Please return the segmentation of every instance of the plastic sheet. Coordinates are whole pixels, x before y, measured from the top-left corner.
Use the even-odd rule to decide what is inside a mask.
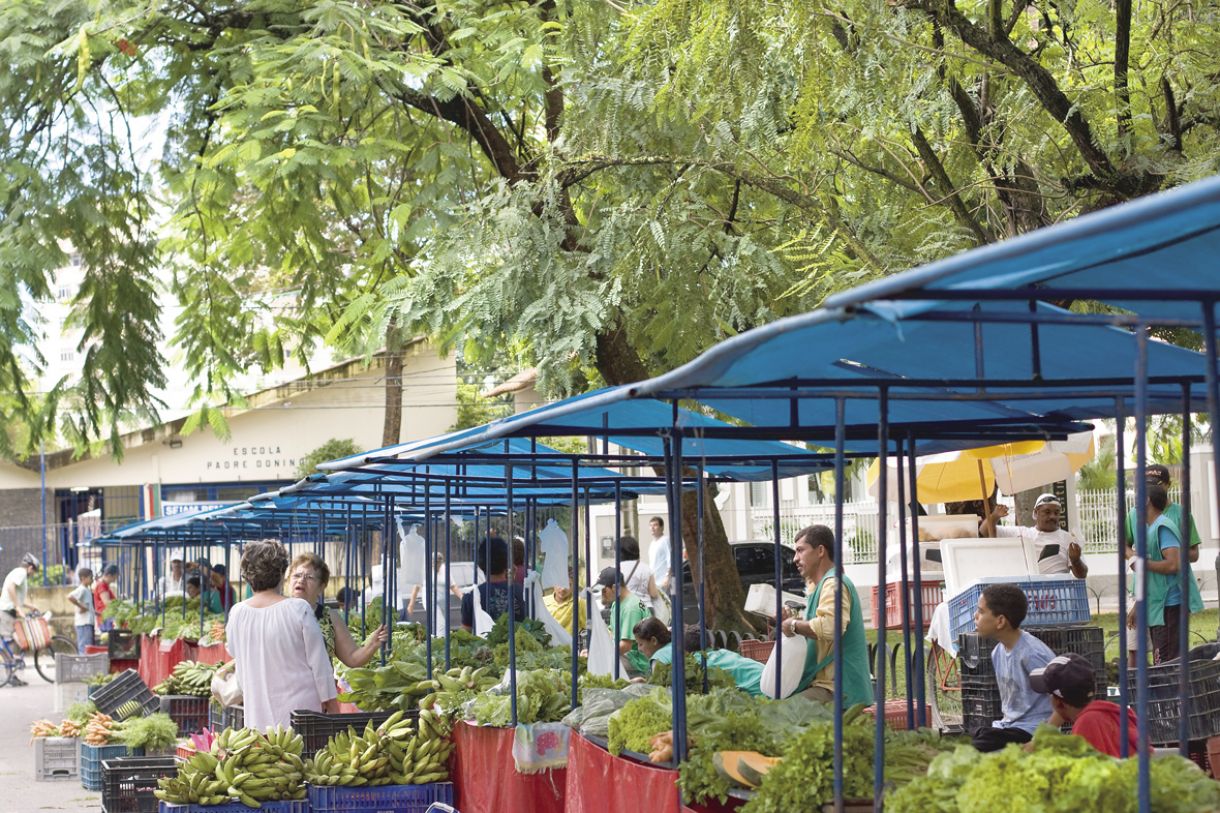
[[[542,586],[544,590],[555,587],[571,588],[571,574],[567,567],[568,562],[569,542],[566,534],[553,518],[548,520],[539,536],[541,551],[543,556],[542,575]]]
[[[482,727],[462,722],[455,727],[456,750],[451,775],[456,788],[457,798],[455,806],[458,810],[482,813],[562,813],[565,809],[566,769],[556,769],[534,774],[521,774],[516,771],[512,753],[515,729]]]
[[[574,732],[570,736],[567,776],[567,800],[566,813],[675,813],[683,810],[677,785],[678,771],[643,764],[621,757],[612,756],[609,752]]]
[[[590,634],[587,663],[587,672],[593,675],[612,676],[615,657],[619,658],[619,677],[626,677],[628,673],[627,664],[621,657],[605,621],[592,602],[592,593],[586,589],[584,599],[590,610],[588,614]]]

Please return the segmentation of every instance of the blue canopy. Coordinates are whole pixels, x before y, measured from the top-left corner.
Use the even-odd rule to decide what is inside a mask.
[[[931,299],[948,292],[961,297],[984,297],[988,291],[1025,291],[1039,299],[1057,301],[1085,298],[1103,301],[1147,317],[1200,319],[1202,302],[1220,295],[1220,276],[1214,268],[1220,253],[1220,180],[1218,176],[1078,217],[1060,224],[966,252],[832,296],[825,304],[832,309],[881,300],[913,297]]]

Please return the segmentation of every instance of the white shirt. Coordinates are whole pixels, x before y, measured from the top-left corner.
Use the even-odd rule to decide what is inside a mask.
[[[248,727],[263,730],[279,725],[290,726],[292,711],[298,709],[321,711],[323,702],[335,698],[337,693],[333,670],[320,629],[308,604],[302,599],[288,598],[268,607],[254,608],[244,601],[232,607],[226,627],[227,647],[236,662],[236,678],[242,690],[245,722]]]
[[[646,607],[651,607],[652,598],[649,592],[648,585],[652,572],[649,566],[641,560],[636,561],[629,560],[621,562],[620,572],[625,584],[632,593],[642,600]]]
[[[1049,532],[1040,531],[1034,527],[1018,526],[996,526],[996,537],[1019,538],[1031,548],[1031,560],[1037,563],[1039,575],[1067,574],[1071,572],[1067,546],[1073,542],[1079,543],[1078,539],[1069,532],[1059,529]]]
[[[663,534],[652,541],[649,550],[649,562],[659,587],[671,574],[671,561],[670,542],[667,534]]]
[[[7,574],[0,591],[0,611],[15,611],[20,612],[27,600],[27,581],[28,575],[25,565],[19,565]],[[9,598],[9,587],[15,587],[18,604],[15,606]]]
[[[93,595],[91,589],[83,585],[78,585],[68,596],[86,607],[86,610],[81,610],[74,605],[74,626],[92,626],[95,622],[96,616]]]

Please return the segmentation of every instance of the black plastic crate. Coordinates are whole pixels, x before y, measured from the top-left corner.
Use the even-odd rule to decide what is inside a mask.
[[[220,732],[226,727],[224,723],[224,709],[218,705],[214,699],[208,703],[208,727],[216,732]]]
[[[1204,740],[1220,734],[1220,661],[1191,661],[1189,671],[1189,701],[1184,704],[1179,690],[1180,664],[1173,663],[1148,667],[1149,699],[1147,717],[1150,742],[1158,746],[1178,743],[1179,723],[1184,707],[1188,711],[1189,740]],[[1136,670],[1128,670],[1130,692],[1135,693]]]
[[[128,669],[117,675],[114,680],[98,689],[91,698],[98,711],[109,715],[118,720],[122,720],[137,716],[146,716],[160,710],[160,698],[154,695],[135,670]],[[119,713],[129,701],[135,701],[139,709],[138,713]]]
[[[196,696],[174,695],[164,695],[159,698],[160,706],[160,712],[171,717],[178,726],[179,735],[183,736],[200,732],[209,727],[209,698]]]
[[[158,813],[158,800],[154,794],[160,778],[176,776],[178,768],[174,756],[158,757],[135,757],[108,759],[102,762],[103,777],[102,806],[105,813]]]
[[[245,727],[244,720],[244,710],[243,706],[232,706],[223,709],[223,728],[241,729]]]
[[[107,634],[108,655],[110,659],[138,659],[140,655],[141,636],[127,630],[112,629]]]
[[[1032,627],[1023,629],[1041,640],[1057,655],[1073,652],[1087,658],[1093,667],[1095,676],[1095,695],[1100,698],[1106,697],[1107,673],[1104,654],[1105,642],[1105,631],[1099,626],[1082,627]],[[993,639],[980,637],[977,633],[964,633],[959,636],[958,647],[959,671],[964,681],[967,676],[980,677],[990,677],[994,682],[994,671],[990,653],[998,643]]]
[[[303,757],[309,757],[325,747],[330,738],[345,731],[350,727],[360,731],[371,721],[376,728],[394,713],[389,711],[328,714],[304,710],[298,710],[291,713],[291,727],[303,738]],[[418,716],[416,709],[407,713],[411,716]]]
[[[969,731],[980,726],[988,726],[994,721],[1003,717],[1000,694],[994,678],[971,681],[964,679],[961,685],[961,698],[964,729]]]

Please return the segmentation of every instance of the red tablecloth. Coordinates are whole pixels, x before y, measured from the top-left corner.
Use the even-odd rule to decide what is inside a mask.
[[[614,756],[604,749],[573,732],[570,739],[567,773],[567,795],[566,813],[638,813],[643,810],[658,813],[679,813],[683,810],[677,785],[678,771],[646,765],[624,758]]]
[[[230,661],[231,657],[223,643],[218,643],[207,646],[199,646],[195,648],[195,660],[201,663],[214,664]]]
[[[457,796],[455,807],[465,813],[563,813],[565,809],[565,768],[536,774],[521,774],[516,771],[512,753],[514,730],[484,727],[459,722],[454,733],[456,744],[451,772]],[[632,813],[647,809],[635,808]]]

